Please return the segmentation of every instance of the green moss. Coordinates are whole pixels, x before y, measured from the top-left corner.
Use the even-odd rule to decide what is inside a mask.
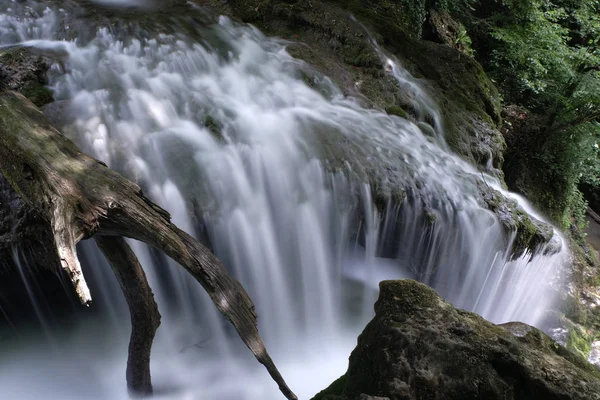
[[[598,375],[600,372],[587,362],[587,357],[578,350],[572,348],[568,349],[560,345],[546,334],[541,331],[523,323],[517,322],[513,322],[500,325],[505,329],[515,335],[516,339],[521,342],[526,344],[531,348],[547,353],[553,353],[569,361],[580,368]],[[581,348],[585,350],[588,345],[580,342],[580,338],[576,338],[577,333],[572,333],[573,343],[577,342]],[[589,340],[587,337],[584,341]],[[589,342],[591,346],[591,340]]]
[[[403,189],[399,188],[397,188],[392,191],[391,195],[392,203],[395,206],[399,206],[403,203],[406,198],[406,193]]]
[[[516,217],[517,227],[515,240],[513,246],[513,251],[516,255],[520,255],[525,249],[534,250],[536,245],[532,243],[538,229],[532,222],[528,215],[520,210],[516,211]]]
[[[423,134],[434,138],[436,137],[436,132],[434,128],[430,125],[426,123],[420,122],[416,124],[417,125]]]
[[[403,118],[408,119],[409,117],[408,113],[401,107],[399,106],[393,105],[388,107],[387,107],[385,111],[390,115],[394,115]]]
[[[373,193],[373,201],[372,199],[373,204],[379,213],[383,215],[388,205],[389,199],[386,193],[382,191],[378,188],[374,188]]]
[[[578,324],[585,325],[587,318],[586,311],[582,305],[578,296],[574,296],[568,295],[564,300],[562,309],[566,318],[567,318],[574,323]]]
[[[363,28],[350,18],[348,12],[355,16],[387,51],[398,55],[401,62],[416,78],[424,78],[424,88],[439,104],[444,120],[447,144],[458,154],[475,163],[485,166],[491,152],[495,169],[500,169],[503,161],[504,139],[496,129],[500,124],[501,99],[495,87],[479,64],[470,57],[451,47],[419,39],[431,3],[425,0],[411,1],[376,0],[367,4],[362,0],[315,0],[308,2],[273,0],[232,0],[225,6],[220,1],[211,0],[211,4],[226,13],[231,13],[244,21],[253,23],[268,34],[290,39],[295,42],[310,43],[310,46],[290,46],[290,54],[307,62],[317,70],[331,78],[346,94],[353,95],[357,93],[363,95],[367,106],[384,109],[390,114],[405,118],[415,113],[411,108],[411,94],[399,87],[393,77],[384,73],[379,56],[374,50]]]
[[[380,295],[375,305],[375,310],[376,314],[394,315],[395,314],[410,314],[411,310],[418,308],[439,307],[440,303],[440,298],[434,290],[419,282],[406,279],[408,280],[381,281],[379,285],[380,289]]]
[[[354,50],[351,46],[346,50],[349,52],[346,60],[348,64],[356,67],[365,68],[380,68],[381,64],[380,58],[370,49],[365,46],[365,49],[358,49],[358,51],[352,51]],[[352,53],[358,53],[355,55]]]
[[[21,90],[21,93],[37,106],[41,107],[52,102],[53,100],[53,95],[52,91],[43,85],[39,83],[35,82],[27,82]]]
[[[482,180],[479,185],[483,199],[487,208],[498,216],[508,234],[514,234],[515,236],[511,249],[513,257],[517,257],[522,255],[526,249],[533,253],[541,246],[550,242],[554,234],[553,228],[549,225],[533,219],[519,207],[515,201],[507,199],[499,192],[492,189]]]
[[[435,213],[431,212],[427,212],[425,215],[427,220],[430,223],[428,224],[433,224],[437,220],[437,216]]]
[[[39,107],[43,106],[53,101],[52,91],[45,86],[46,80],[46,73],[48,69],[48,64],[40,57],[23,48],[14,48],[0,53],[0,62],[8,71],[10,75],[7,84],[8,88],[21,92],[26,97]]]
[[[477,62],[450,47],[411,38],[404,33],[385,43],[401,57],[404,65],[413,75],[426,79],[424,87],[436,101],[443,117],[446,140],[451,149],[463,157],[484,166],[491,152],[495,168],[501,168],[505,146],[504,138],[498,130],[501,122],[501,98],[494,85]]]
[[[581,356],[586,359],[591,350],[591,346],[593,338],[588,335],[588,333],[578,326],[575,326],[570,330],[566,345],[567,349]]]
[[[346,375],[343,375],[335,381],[327,388],[320,392],[314,397],[310,400],[332,400],[343,399],[343,392],[346,382]]]
[[[205,127],[209,130],[214,137],[220,140],[224,139],[223,138],[222,133],[222,127],[219,121],[209,115],[207,115],[204,119],[203,123]]]
[[[10,64],[23,62],[28,54],[26,50],[22,48],[15,48],[3,51],[0,52],[0,63],[5,64]]]
[[[568,347],[574,350],[578,349],[579,353],[585,353],[589,351],[588,346],[600,338],[600,307],[590,307],[590,302],[594,302],[594,298],[598,292],[600,284],[600,269],[593,251],[586,242],[582,232],[575,226],[572,226],[569,234],[571,255],[573,256],[571,280],[574,293],[563,298],[561,310],[566,318],[569,329]]]
[[[448,399],[483,398],[586,398],[597,392],[600,372],[585,361],[581,354],[575,354],[563,348],[544,333],[526,324],[514,323],[497,326],[473,313],[454,308],[428,287],[415,281],[385,281],[380,284],[380,295],[375,307],[376,315],[359,336],[357,346],[351,354],[343,388],[335,384],[313,400],[341,400],[361,398],[363,393],[390,398],[403,398],[410,396],[433,400],[440,392]],[[574,336],[572,343],[586,351],[586,341]],[[573,378],[565,381],[567,375]],[[571,396],[576,393],[583,396]]]

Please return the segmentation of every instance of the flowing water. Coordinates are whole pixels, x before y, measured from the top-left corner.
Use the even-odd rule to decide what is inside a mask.
[[[287,54],[285,41],[267,37],[252,27],[236,24],[224,17],[214,18],[192,5],[185,6],[186,17],[165,16],[160,24],[144,24],[115,16],[76,22],[72,9],[17,2],[0,7],[0,45],[25,44],[57,60],[51,72],[51,87],[66,109],[64,131],[86,151],[142,185],[149,197],[168,210],[179,227],[207,242],[249,292],[257,307],[260,331],[277,365],[300,398],[306,400],[344,372],[348,357],[364,324],[370,319],[380,279],[416,278],[432,286],[456,306],[472,310],[495,322],[518,320],[539,326],[555,298],[548,285],[567,256],[566,245],[556,252],[559,235],[541,251],[511,259],[513,236],[505,234],[498,217],[480,205],[482,173],[446,150],[440,114],[433,100],[395,59],[373,43],[382,60],[382,69],[398,80],[400,90],[411,90],[422,119],[419,125],[360,105],[309,66]],[[125,359],[129,330],[127,308],[111,270],[93,244],[84,242],[79,250],[99,313],[79,318],[66,327],[44,326],[0,347],[0,397],[18,399],[127,399],[124,379]],[[160,399],[238,399],[259,400],[283,398],[262,367],[255,362],[197,284],[175,264],[140,243],[132,243],[153,287],[163,318],[153,350],[152,371]],[[387,208],[372,198],[374,183],[388,189]],[[422,133],[424,121],[432,121],[435,136]],[[502,191],[497,180],[485,175],[486,184]],[[532,213],[525,200],[503,191]]]

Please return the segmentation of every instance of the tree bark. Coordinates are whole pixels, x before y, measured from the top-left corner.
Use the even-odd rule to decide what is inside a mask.
[[[124,293],[130,311],[132,328],[130,340],[126,374],[126,379],[130,393],[138,395],[152,394],[152,389],[150,369],[150,358],[152,343],[160,323],[161,317],[151,289],[149,285],[145,274],[136,256],[124,239],[120,237],[97,236],[94,238],[102,252],[110,263]]]
[[[103,163],[86,155],[48,123],[38,109],[20,94],[0,91],[0,170],[14,188],[29,205],[36,208],[49,221],[63,269],[67,272],[82,303],[89,304],[91,296],[80,267],[75,246],[80,241],[96,235],[130,237],[147,243],[163,251],[180,264],[203,286],[221,313],[232,323],[243,341],[265,367],[288,399],[296,399],[273,363],[258,332],[257,317],[252,301],[240,283],[229,276],[221,263],[211,251],[170,222],[169,214],[144,196],[139,186],[111,170]]]

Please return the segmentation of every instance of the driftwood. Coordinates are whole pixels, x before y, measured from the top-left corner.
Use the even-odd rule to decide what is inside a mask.
[[[160,319],[152,293],[137,259],[122,238],[126,237],[143,241],[164,252],[187,270],[205,289],[219,310],[234,326],[244,342],[268,371],[287,399],[296,399],[273,363],[258,332],[256,315],[253,303],[239,282],[229,276],[221,263],[211,251],[170,222],[169,214],[146,198],[138,186],[110,169],[105,164],[84,154],[71,142],[50,125],[35,106],[17,92],[0,92],[0,171],[8,180],[13,188],[31,207],[35,207],[48,222],[63,269],[67,272],[82,303],[87,305],[92,299],[81,269],[76,251],[76,243],[94,236],[115,270],[131,311],[132,328],[127,373],[128,384],[131,391],[143,394],[152,391],[149,372],[150,346]]]

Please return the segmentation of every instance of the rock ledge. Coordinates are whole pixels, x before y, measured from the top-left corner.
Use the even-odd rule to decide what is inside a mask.
[[[316,396],[313,400],[423,400],[512,399],[533,400],[600,399],[600,371],[578,356],[564,349],[538,329],[519,323],[495,325],[472,313],[456,309],[428,287],[415,281],[382,281],[380,296],[375,306],[376,315],[359,337],[357,346],[351,355],[347,373],[330,387]]]

